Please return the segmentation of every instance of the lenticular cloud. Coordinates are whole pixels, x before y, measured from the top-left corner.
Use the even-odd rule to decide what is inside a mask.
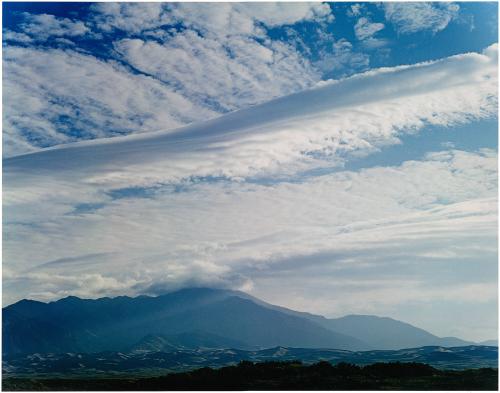
[[[491,116],[497,109],[497,44],[480,53],[463,54],[432,62],[376,70],[337,81],[323,82],[318,87],[225,115],[215,119],[174,130],[70,144],[12,158],[5,161],[6,185],[27,186],[14,174],[18,171],[43,176],[46,171],[60,180],[70,177],[72,181],[79,181],[108,189],[153,186],[157,183],[172,183],[200,177],[222,177],[239,180],[250,177],[292,173],[317,167],[337,165],[353,154],[368,154],[382,146],[398,142],[398,136],[405,132],[418,130],[426,124],[448,126]]]

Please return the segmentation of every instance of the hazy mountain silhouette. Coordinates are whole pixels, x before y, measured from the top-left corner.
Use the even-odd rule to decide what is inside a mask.
[[[479,343],[480,345],[491,346],[497,346],[498,348],[498,339],[493,339],[489,340],[486,340]]]
[[[381,317],[370,315],[350,315],[339,318],[330,319],[323,316],[313,314],[306,312],[291,310],[283,307],[270,304],[242,292],[234,292],[239,296],[243,296],[263,306],[291,315],[308,319],[330,330],[357,338],[368,344],[371,348],[378,349],[398,349],[411,348],[423,346],[443,346],[447,347],[464,346],[474,344],[473,342],[464,340],[454,337],[439,337],[428,332],[422,329],[394,319],[386,317]],[[490,340],[480,343],[480,345],[498,345],[497,340]]]
[[[280,346],[310,348],[330,348],[356,350],[405,348],[429,345],[456,346],[469,344],[464,341],[453,338],[440,338],[411,325],[388,318],[368,316],[351,316],[335,319],[328,319],[321,316],[295,311],[266,303],[241,292],[226,290],[202,288],[189,288],[156,297],[141,296],[134,298],[128,297],[104,298],[93,300],[68,297],[54,302],[46,303],[29,300],[23,300],[3,309],[3,354],[8,355],[22,353],[47,353],[117,351],[127,351],[133,348],[156,348],[162,351],[200,347],[252,349]]]
[[[424,330],[403,322],[389,318],[366,315],[349,315],[341,318],[325,320],[322,325],[340,333],[348,332],[355,337],[361,337],[374,348],[381,349],[395,349],[410,348],[422,346],[438,346],[453,347],[474,344],[470,342],[453,337],[448,337],[440,338]]]

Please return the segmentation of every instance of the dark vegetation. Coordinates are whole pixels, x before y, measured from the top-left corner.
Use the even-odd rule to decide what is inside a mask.
[[[249,361],[242,361],[238,365],[214,369],[206,367],[191,372],[177,373],[159,377],[139,378],[87,378],[83,379],[55,378],[7,378],[3,380],[3,391],[24,390],[79,390],[113,390],[117,391],[138,390],[290,390],[468,390],[498,390],[498,370],[491,368],[474,369],[461,371],[439,370],[423,363],[377,363],[362,367],[347,363],[340,363],[336,365],[323,361],[310,365],[305,365],[298,361],[253,363]]]

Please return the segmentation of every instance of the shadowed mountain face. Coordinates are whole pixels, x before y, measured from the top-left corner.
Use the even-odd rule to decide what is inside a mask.
[[[248,344],[241,341],[233,340],[216,335],[207,333],[200,331],[190,331],[188,332],[172,335],[158,335],[150,334],[141,339],[140,341],[131,346],[130,353],[165,352],[184,350],[213,349],[228,348],[249,348]]]
[[[89,300],[70,297],[49,303],[24,300],[3,309],[3,355],[38,353],[91,352],[108,351],[150,350],[165,351],[198,348],[225,348],[254,349],[280,346],[310,348],[330,348],[356,350],[405,348],[429,345],[456,346],[469,344],[456,338],[439,338],[423,330],[395,320],[370,316],[351,316],[335,319],[299,312],[268,304],[243,293],[234,291],[202,288],[191,288],[156,297],[123,297]]]

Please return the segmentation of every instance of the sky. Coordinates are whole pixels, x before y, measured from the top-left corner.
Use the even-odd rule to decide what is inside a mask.
[[[122,295],[156,295],[189,286],[209,286],[243,290],[268,302],[333,317],[349,314],[372,314],[400,319],[440,335],[480,341],[497,337],[497,287],[498,11],[495,3],[3,3],[3,305],[25,298],[48,301],[71,295],[92,298]]]

